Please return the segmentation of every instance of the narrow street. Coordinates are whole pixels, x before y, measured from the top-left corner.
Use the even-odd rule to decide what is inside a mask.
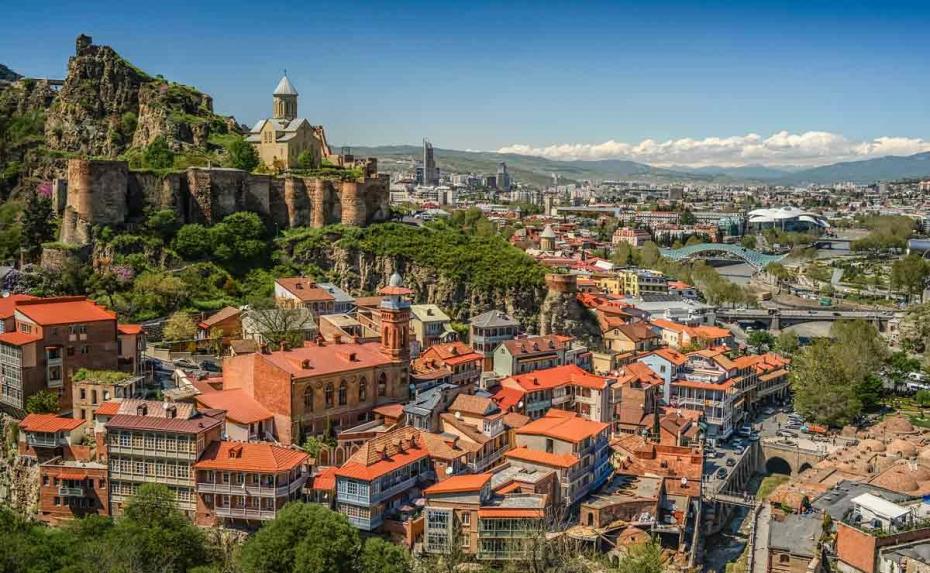
[[[764,502],[757,516],[756,525],[754,532],[753,551],[753,569],[751,573],[766,573],[768,562],[769,525],[771,517],[771,505]]]

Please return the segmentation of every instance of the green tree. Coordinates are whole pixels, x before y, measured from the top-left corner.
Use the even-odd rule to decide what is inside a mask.
[[[633,258],[633,250],[630,244],[626,242],[619,242],[614,248],[611,257],[611,261],[616,265],[623,267],[629,266],[632,262]]]
[[[775,343],[775,347],[778,352],[784,355],[791,356],[798,351],[800,344],[797,334],[792,331],[782,330],[776,338]]]
[[[774,344],[775,340],[772,334],[764,330],[755,330],[748,337],[748,343],[760,350],[764,346],[770,347]]]
[[[9,260],[18,258],[22,240],[22,227],[20,223],[20,215],[23,209],[21,201],[8,200],[0,205],[0,263]]]
[[[412,568],[409,556],[406,550],[400,546],[377,537],[372,537],[367,539],[363,545],[359,559],[360,573],[412,573]]]
[[[679,220],[680,224],[685,225],[693,225],[697,223],[697,220],[694,214],[690,210],[686,209],[679,215]]]
[[[304,151],[298,155],[297,160],[297,165],[299,169],[308,170],[314,169],[315,165],[314,159],[312,154],[308,151]]]
[[[701,244],[705,242],[703,238],[697,235],[692,235],[685,241],[685,246],[690,246],[697,245]]]
[[[143,152],[143,166],[150,169],[166,169],[172,167],[174,163],[175,155],[169,146],[166,139],[162,136],[158,136],[150,143],[145,148]]]
[[[22,250],[31,258],[36,257],[41,251],[42,244],[54,240],[56,229],[54,224],[54,215],[50,198],[37,191],[28,194],[25,207],[20,219],[21,229],[20,233]]]
[[[817,341],[794,356],[790,376],[791,384],[794,394],[794,404],[798,411],[811,420],[832,426],[840,426],[848,424],[862,410],[862,403],[857,394],[858,380],[853,379],[849,367],[841,362],[840,354],[837,350],[838,346],[831,342]]]
[[[59,398],[57,393],[49,390],[41,390],[28,398],[26,402],[26,411],[30,413],[59,413]]]
[[[153,212],[146,218],[146,228],[167,243],[178,231],[179,225],[177,214],[174,210],[168,209],[162,209]]]
[[[877,410],[881,405],[881,400],[884,393],[883,383],[880,377],[874,374],[869,374],[857,385],[857,393],[862,405],[863,410],[870,412]]]
[[[620,560],[615,571],[617,573],[663,573],[666,569],[662,557],[662,549],[658,542],[654,540],[634,545],[628,547],[626,552]]]
[[[917,392],[914,397],[914,401],[923,408],[930,407],[930,390],[922,389]]]
[[[845,320],[834,322],[831,328],[831,334],[835,340],[835,347],[841,364],[845,365],[850,371],[850,379],[858,384],[867,376],[877,372],[889,355],[887,344],[881,337],[876,327],[871,323],[861,320]]]
[[[360,545],[358,530],[349,524],[344,516],[320,505],[295,502],[287,505],[278,514],[276,519],[264,525],[257,533],[247,540],[242,548],[240,564],[245,573],[355,573]]]
[[[162,484],[146,483],[125,503],[122,516],[117,522],[108,541],[118,547],[126,570],[156,573],[167,572],[185,572],[196,566],[207,564],[208,559],[203,532],[198,528],[178,509],[175,494]]]
[[[890,280],[891,288],[904,292],[910,296],[918,295],[922,293],[930,276],[930,265],[920,256],[915,254],[911,254],[903,258],[897,260],[892,264],[890,274]]]
[[[646,241],[638,252],[638,264],[643,267],[650,268],[654,266],[659,262],[661,255],[658,246],[652,241]]]
[[[188,314],[180,311],[171,315],[166,322],[164,326],[164,338],[169,341],[173,341],[190,340],[196,337],[197,330],[197,326]]]
[[[744,235],[740,241],[740,245],[748,249],[755,249],[757,246],[757,238],[753,235]]]
[[[254,146],[248,142],[241,136],[237,136],[227,144],[226,149],[228,156],[228,163],[230,167],[251,172],[257,168],[260,162],[260,159]]]
[[[173,242],[173,249],[183,258],[187,260],[196,260],[204,258],[211,254],[213,250],[212,236],[207,227],[199,224],[188,224],[181,227],[178,231]]]

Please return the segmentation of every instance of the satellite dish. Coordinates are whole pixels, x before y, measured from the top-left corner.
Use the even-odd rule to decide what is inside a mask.
[[[461,419],[461,412],[457,411],[454,414],[455,418],[457,419]]]
[[[519,402],[518,402],[517,406],[518,408],[522,408],[524,405],[525,404],[521,401]]]
[[[682,487],[687,486],[688,481],[686,477],[682,477],[681,480],[681,485],[684,486]]]
[[[451,475],[453,473],[453,469],[451,466],[447,466],[445,470],[445,472],[447,475]]]

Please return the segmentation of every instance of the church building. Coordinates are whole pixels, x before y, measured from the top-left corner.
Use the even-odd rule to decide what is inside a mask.
[[[279,171],[286,169],[299,167],[298,158],[305,152],[309,152],[313,168],[319,167],[323,158],[331,155],[323,127],[311,125],[306,118],[298,117],[297,100],[299,94],[285,74],[280,81],[273,93],[273,114],[271,118],[260,120],[251,130],[245,139],[254,145],[262,162],[266,167]]]

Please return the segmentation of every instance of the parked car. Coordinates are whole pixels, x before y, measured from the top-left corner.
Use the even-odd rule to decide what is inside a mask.
[[[187,369],[198,369],[201,367],[194,362],[188,359],[180,358],[182,359],[177,359],[172,362],[177,367]]]
[[[717,471],[716,476],[718,479],[722,479],[726,477],[727,475],[727,471],[725,468],[721,468]]]
[[[752,432],[749,437],[750,441],[759,441],[760,437],[759,433],[757,432]]]
[[[769,416],[775,414],[776,410],[774,408],[768,407],[769,408],[765,408],[763,411],[764,414]]]
[[[792,431],[788,429],[781,429],[776,432],[776,436],[782,437],[786,437],[797,438],[798,434],[794,431]]]
[[[736,461],[732,458],[728,458],[725,463],[728,467],[732,467],[736,465]]]

